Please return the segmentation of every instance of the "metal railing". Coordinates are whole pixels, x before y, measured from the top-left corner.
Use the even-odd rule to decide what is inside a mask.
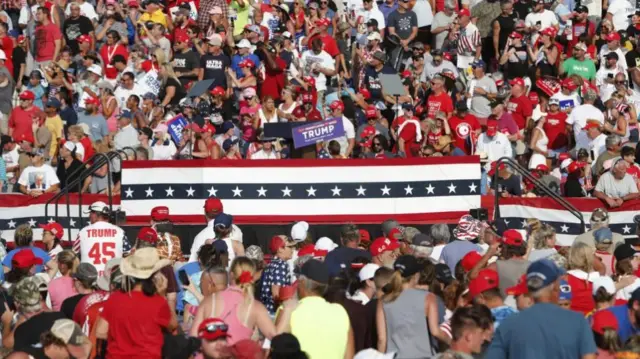
[[[529,170],[522,166],[510,157],[501,157],[496,163],[496,168],[492,180],[492,185],[494,192],[494,221],[500,220],[500,213],[499,202],[501,198],[500,194],[498,192],[498,169],[501,164],[507,164],[516,172],[520,175],[533,183],[535,187],[546,195],[554,200],[579,220],[580,224],[580,233],[584,233],[585,229],[585,222],[581,212],[574,206],[564,198],[552,190],[529,172]]]
[[[134,148],[126,147],[120,150],[103,153],[97,153],[92,156],[80,167],[67,176],[67,178],[75,178],[70,182],[66,183],[66,186],[52,197],[45,203],[45,218],[49,218],[49,206],[53,201],[54,205],[54,217],[56,222],[60,218],[59,213],[59,199],[65,196],[67,218],[69,222],[73,219],[71,214],[70,193],[69,191],[77,186],[78,190],[78,228],[84,227],[84,219],[82,215],[82,187],[86,178],[92,175],[106,164],[107,168],[107,187],[108,205],[111,213],[113,207],[112,188],[112,173],[113,159],[120,159],[120,170],[122,167],[123,156],[127,159],[127,154],[125,150],[131,149],[135,159],[137,156]],[[69,229],[68,234],[68,240],[72,242],[71,232]]]

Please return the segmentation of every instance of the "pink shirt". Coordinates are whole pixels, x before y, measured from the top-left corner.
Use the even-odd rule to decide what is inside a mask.
[[[48,290],[53,311],[59,311],[62,303],[67,298],[77,294],[73,284],[73,278],[66,276],[62,276],[54,279],[49,283]]]

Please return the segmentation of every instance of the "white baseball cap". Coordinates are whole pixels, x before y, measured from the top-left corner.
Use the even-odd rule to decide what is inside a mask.
[[[75,152],[77,157],[79,156],[81,159],[80,158],[81,162],[83,157],[84,158],[85,153],[85,149],[82,143],[76,143],[75,146]]]
[[[370,349],[364,349],[357,353],[354,357],[354,359],[391,359],[395,358],[396,352],[382,353],[372,348],[368,348]]]
[[[322,237],[316,242],[315,246],[315,250],[327,250],[325,251],[330,252],[339,246],[329,238],[327,237]]]
[[[87,212],[84,213],[97,212],[99,212],[105,214],[109,213],[110,211],[109,207],[105,202],[101,201],[96,201],[90,205]]]
[[[251,44],[247,39],[243,39],[237,43],[236,46],[238,48],[246,48],[250,49],[251,48]]]
[[[372,41],[372,40],[376,40],[380,41],[381,40],[381,36],[380,33],[376,32],[372,32],[367,36],[367,40]]]
[[[374,276],[376,272],[380,267],[379,265],[372,263],[368,263],[360,270],[358,275],[361,282],[374,278]]]
[[[102,67],[98,66],[100,65],[93,64],[86,70],[93,73],[99,76],[102,76]]]
[[[608,276],[600,276],[592,281],[592,287],[593,295],[595,295],[599,288],[603,287],[605,289],[608,294],[612,295],[616,293],[616,289],[615,284],[612,278]]]
[[[298,222],[294,225],[293,226],[291,230],[291,238],[296,242],[300,242],[304,241],[307,237],[309,226],[308,222],[303,221],[299,221],[301,222]]]

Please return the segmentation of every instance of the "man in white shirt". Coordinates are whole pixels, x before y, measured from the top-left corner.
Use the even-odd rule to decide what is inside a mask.
[[[618,207],[626,201],[638,198],[639,195],[637,186],[633,177],[629,174],[627,174],[628,164],[623,159],[619,158],[612,166],[610,170],[602,175],[598,181],[594,192],[594,196],[606,202],[611,207]]]
[[[630,24],[631,15],[633,15],[635,11],[635,7],[631,1],[625,0],[614,0],[609,3],[607,10],[606,18],[612,21],[615,31],[626,30]]]
[[[42,148],[32,148],[27,154],[31,160],[31,166],[26,167],[22,172],[18,180],[18,184],[20,185],[20,191],[25,194],[35,197],[39,197],[43,194],[57,192],[59,189],[59,183],[60,183],[55,170],[49,165],[44,163],[45,150]]]
[[[600,92],[602,101],[605,102],[610,98],[612,93],[616,91],[615,80],[617,74],[620,73],[627,79],[628,79],[627,71],[623,68],[619,62],[619,56],[617,52],[613,51],[606,54],[602,60],[601,65],[596,74],[596,85]]]
[[[554,12],[549,10],[545,9],[545,0],[535,0],[533,11],[525,17],[525,23],[527,31],[532,34],[531,43],[535,43],[539,35],[538,34],[541,30],[550,27],[554,27],[557,31],[559,28],[559,22]]]
[[[133,72],[126,71],[122,73],[119,83],[114,92],[114,96],[115,96],[118,102],[120,108],[125,108],[127,104],[127,101],[131,95],[136,95],[141,96],[139,86],[135,82],[135,76]]]
[[[483,153],[487,153],[488,161],[486,167],[488,171],[490,168],[490,164],[503,157],[513,157],[513,152],[511,144],[507,136],[503,133],[498,131],[498,122],[492,115],[487,121],[487,130],[478,136],[476,154]]]
[[[312,76],[315,80],[318,93],[326,91],[327,87],[326,85],[327,77],[335,75],[336,71],[336,65],[335,61],[327,52],[323,50],[323,42],[318,36],[312,40],[311,49],[304,52],[301,59],[301,67],[305,76]],[[318,97],[318,102],[321,103],[323,99],[319,93]]]
[[[363,0],[361,9],[356,15],[356,17],[360,22],[365,24],[369,22],[369,20],[374,19],[378,22],[378,28],[380,31],[380,35],[384,35],[384,30],[386,26],[385,22],[385,18],[382,12],[378,8],[376,2],[372,0]]]
[[[604,123],[604,115],[598,108],[593,105],[598,96],[594,90],[588,90],[583,97],[584,103],[574,108],[566,121],[567,125],[573,125],[574,136],[576,140],[576,149],[584,148],[588,150],[590,141],[587,137],[586,132],[582,130],[586,125],[588,121],[593,120],[598,121],[602,126]]]
[[[243,236],[241,230],[234,224],[229,223],[231,220],[229,215],[223,213],[223,205],[219,198],[211,197],[205,201],[204,208],[204,212],[207,222],[207,226],[194,238],[190,253],[189,262],[196,262],[198,259],[198,252],[204,243],[210,243],[217,239],[222,239],[227,244],[230,264],[235,257],[244,255],[244,247],[242,241]],[[218,238],[214,229],[216,218],[219,218],[219,222],[220,228],[225,227],[225,229],[231,228],[231,232],[224,238]]]
[[[600,52],[600,63],[604,64],[606,59],[606,55],[610,53],[614,52],[618,55],[618,59],[617,64],[622,68],[625,75],[628,68],[625,55],[621,47],[621,38],[620,34],[616,32],[612,32],[605,37],[607,43],[601,47]]]
[[[250,159],[254,160],[257,159],[280,159],[279,143],[276,142],[276,149],[274,149],[274,143],[276,140],[275,138],[261,137],[260,140],[262,144],[262,149],[256,152],[251,155]]]
[[[80,7],[80,15],[84,16],[88,18],[93,22],[96,23],[99,17],[94,8],[92,4],[83,0],[77,0],[68,4],[66,8],[65,13],[67,17],[71,15],[71,7],[76,5]]]
[[[446,0],[445,3],[444,10],[435,14],[434,19],[432,25],[431,33],[435,36],[435,44],[434,49],[441,49],[445,40],[449,34],[452,27],[453,22],[457,16],[455,13],[456,3],[451,0]]]
[[[13,192],[14,186],[17,179],[16,174],[19,170],[19,154],[20,146],[13,140],[11,136],[6,135],[2,135],[1,137],[2,157],[5,162],[6,168],[7,179],[7,183],[3,183],[3,188],[0,188],[0,192],[9,193]]]
[[[350,120],[343,116],[344,106],[343,102],[339,100],[335,100],[330,104],[331,118],[341,118],[343,123],[344,131],[344,136],[333,139],[340,144],[340,154],[346,158],[350,157],[352,153],[355,143],[355,128],[353,124]]]
[[[589,119],[586,125],[583,129],[589,141],[588,144],[587,149],[589,152],[589,156],[594,164],[597,160],[599,155],[606,151],[606,141],[607,137],[602,131],[602,124],[595,120]]]
[[[127,111],[120,116],[118,124],[119,128],[118,132],[114,135],[114,142],[116,150],[120,150],[126,147],[130,147],[134,148],[139,145],[138,135],[138,131],[131,125],[132,117],[131,112]]]

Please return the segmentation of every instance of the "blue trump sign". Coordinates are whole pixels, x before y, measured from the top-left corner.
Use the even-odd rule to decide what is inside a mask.
[[[182,137],[182,132],[184,128],[188,125],[188,121],[182,115],[178,115],[167,122],[168,132],[176,145],[179,144]]]
[[[333,118],[322,121],[313,122],[292,128],[292,136],[295,148],[299,148],[315,144],[319,142],[333,139],[344,136],[345,132],[342,118]]]

